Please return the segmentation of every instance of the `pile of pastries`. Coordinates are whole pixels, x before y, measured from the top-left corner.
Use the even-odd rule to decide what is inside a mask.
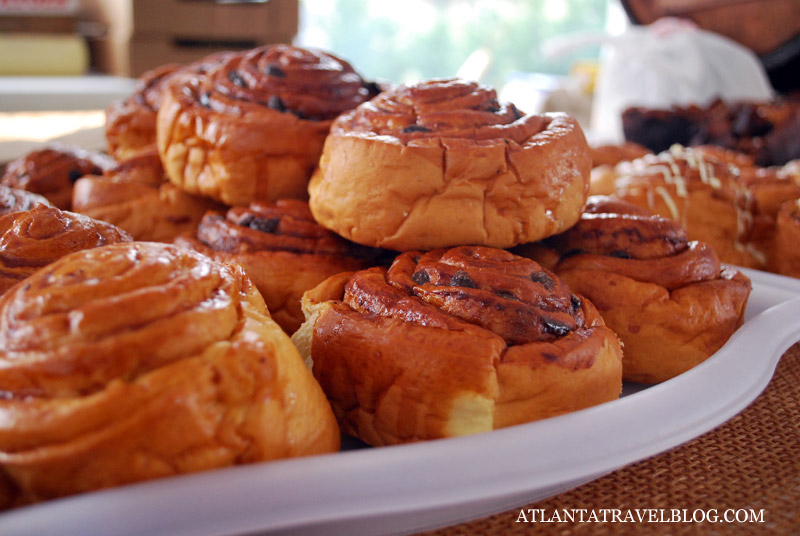
[[[763,169],[730,153],[678,147],[657,155],[637,146],[590,148],[576,120],[564,113],[528,114],[499,99],[494,89],[461,79],[437,79],[402,85],[366,81],[348,62],[329,53],[287,45],[271,45],[243,52],[216,54],[192,65],[168,65],[143,75],[131,97],[108,108],[104,153],[57,146],[35,151],[9,164],[0,182],[0,279],[0,506],[4,508],[164,476],[280,458],[335,452],[344,433],[376,446],[481,433],[585,408],[619,398],[623,381],[658,383],[679,375],[713,355],[742,323],[751,287],[748,277],[727,263],[764,267],[756,250],[772,237],[791,243],[798,221],[773,234],[787,217],[776,199],[800,199],[790,168]]]

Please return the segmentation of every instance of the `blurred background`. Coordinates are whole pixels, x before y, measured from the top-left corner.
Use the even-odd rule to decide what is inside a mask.
[[[699,52],[684,42],[650,52],[670,62],[654,62],[643,54],[648,46],[681,26],[659,24],[666,20],[679,20],[723,37],[752,56],[756,78],[763,77],[774,91],[787,94],[797,91],[800,66],[800,0],[405,0],[401,2],[347,0],[0,0],[0,141],[47,139],[102,125],[102,111],[110,101],[130,94],[136,78],[147,70],[166,63],[187,63],[218,50],[246,49],[270,43],[287,42],[326,49],[349,61],[364,77],[400,83],[426,78],[460,76],[494,86],[503,100],[511,101],[526,112],[565,110],[575,115],[588,132],[596,132],[598,91],[628,96],[654,106],[666,98],[644,85],[662,83],[636,71],[637,63],[663,71],[655,73],[678,79],[687,61],[700,56],[706,62],[693,68],[713,73],[716,65],[724,70],[728,55]],[[717,88],[691,85],[715,83],[696,74],[685,83],[688,98],[707,99]],[[615,87],[601,77],[621,62],[630,67],[623,87]],[[652,26],[659,30],[641,33]]]

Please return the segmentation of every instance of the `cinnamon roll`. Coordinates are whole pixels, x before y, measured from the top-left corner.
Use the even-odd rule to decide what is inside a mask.
[[[312,370],[332,404],[342,430],[372,445],[385,445],[478,433],[565,413],[618,398],[621,387],[621,351],[618,340],[589,301],[573,294],[561,279],[529,260],[495,248],[467,246],[428,252],[405,252],[388,269],[377,267],[354,273],[333,276],[305,294],[302,302],[307,320],[292,339],[311,364]]]
[[[776,216],[775,228],[769,250],[767,269],[773,272],[791,277],[800,278],[800,237],[800,198],[792,201],[787,201],[782,204]]]
[[[221,210],[223,206],[209,199],[183,192],[166,179],[157,150],[151,147],[121,161],[114,167],[105,171],[102,176],[88,175],[75,182],[72,202],[73,210],[97,219],[111,223],[125,230],[137,241],[171,242],[180,234],[194,231],[204,214],[210,210]]]
[[[576,121],[566,114],[523,115],[513,104],[499,102],[493,88],[453,78],[409,84],[384,93],[335,120],[318,167],[309,185],[311,211],[320,224],[357,243],[397,250],[424,250],[466,244],[474,244],[505,248],[537,240],[564,230],[576,222],[587,196],[591,160],[586,140]]]
[[[693,148],[674,146],[668,151],[619,164],[615,169],[614,196],[632,203],[664,217],[676,220],[686,231],[689,239],[706,243],[712,246],[723,262],[754,268],[763,268],[765,260],[762,253],[755,248],[752,243],[754,201],[750,192],[742,180],[739,168]]]
[[[32,192],[44,196],[56,207],[66,210],[71,210],[72,189],[75,182],[84,175],[102,173],[116,164],[113,159],[101,153],[55,144],[41,149],[35,150],[9,163],[0,181],[2,185]]]
[[[252,462],[335,451],[339,445],[339,433],[328,402],[288,338],[270,318],[262,299],[239,267],[222,264],[191,251],[166,244],[137,242],[101,247],[68,255],[32,276],[0,299],[0,471],[7,481],[3,506],[14,506],[139,481]]]
[[[113,102],[106,110],[105,135],[110,153],[118,160],[124,160],[143,150],[147,150],[156,146],[156,131],[157,113],[161,104],[162,94],[166,85],[176,73],[183,71],[202,74],[219,63],[231,53],[225,52],[210,55],[197,62],[186,65],[172,63],[160,66],[144,73],[138,78],[132,94],[127,98]]]
[[[358,270],[372,266],[391,263],[390,253],[353,244],[318,225],[313,219],[306,203],[298,200],[280,200],[275,203],[258,202],[245,206],[232,208],[225,214],[210,212],[204,216],[194,236],[182,236],[175,240],[176,244],[194,249],[223,262],[236,262],[243,267],[264,298],[273,319],[289,334],[297,330],[304,318],[300,303],[303,293],[330,276],[341,272]]]
[[[191,193],[206,195],[229,205],[243,205],[257,200],[272,201],[282,198],[306,198],[308,179],[319,158],[324,140],[335,117],[371,98],[378,90],[376,85],[368,83],[345,61],[325,52],[280,44],[267,46],[229,56],[219,65],[203,75],[183,73],[175,76],[165,89],[157,120],[157,141],[167,174],[173,183]]]
[[[0,185],[0,216],[12,212],[29,210],[37,205],[52,206],[50,202],[42,196],[25,190]]]
[[[563,255],[554,270],[575,292],[584,296],[596,306],[606,323],[620,338],[624,347],[623,374],[625,380],[646,383],[662,382],[686,371],[705,360],[718,350],[742,323],[751,288],[750,280],[738,270],[722,266],[713,248],[705,243],[690,240],[676,221],[656,215],[643,215],[640,208],[602,197],[591,198],[580,221],[568,231],[546,242]]]
[[[47,205],[38,205],[29,210],[13,212],[0,216],[0,294],[4,293],[20,281],[28,277],[41,268],[72,252],[132,240],[127,233],[113,225],[78,214],[65,211]]]

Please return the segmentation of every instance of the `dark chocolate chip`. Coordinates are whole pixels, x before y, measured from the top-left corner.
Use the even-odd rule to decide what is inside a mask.
[[[543,285],[545,289],[550,290],[554,287],[555,283],[553,279],[544,272],[540,271],[541,272],[535,272],[531,274],[530,279],[534,282],[539,283]]]
[[[501,107],[497,100],[495,99],[490,102],[488,108],[487,106],[487,111],[491,112],[492,113],[497,113],[501,111]]]
[[[405,133],[418,132],[430,132],[431,130],[425,126],[419,125],[413,124],[415,125],[410,125],[403,128],[403,132]]]
[[[238,71],[232,69],[228,74],[228,78],[232,83],[238,87],[246,87],[246,82],[244,78],[240,75]]]
[[[456,286],[470,288],[477,288],[477,285],[475,283],[465,271],[457,271],[453,276],[450,281],[450,286]]]
[[[68,174],[68,178],[71,183],[75,182],[83,176],[83,173],[78,169],[71,169]]]
[[[522,114],[513,104],[509,104],[509,107],[513,113],[515,120],[521,119],[522,115]]]
[[[545,332],[561,337],[567,335],[571,331],[570,327],[558,321],[546,317],[542,317],[542,320],[544,327]]]
[[[280,222],[280,218],[260,218],[253,216],[246,216],[240,223],[240,225],[244,226],[257,231],[268,233],[274,233],[278,228]]]
[[[416,271],[411,277],[412,281],[413,281],[417,284],[422,285],[430,282],[430,277],[428,273],[424,271]]]
[[[631,257],[629,253],[623,250],[614,250],[609,253],[610,256],[623,259],[630,259]]]
[[[267,104],[268,107],[282,112],[286,111],[287,108],[280,97],[275,95],[269,97]]]
[[[572,311],[576,311],[581,307],[582,303],[579,297],[573,294],[570,299]]]
[[[268,64],[265,70],[267,75],[272,76],[279,78],[286,78],[286,73],[281,68],[274,64]]]
[[[368,82],[364,80],[363,86],[368,92],[371,97],[380,94],[382,91],[380,87],[376,82],[372,81]]]

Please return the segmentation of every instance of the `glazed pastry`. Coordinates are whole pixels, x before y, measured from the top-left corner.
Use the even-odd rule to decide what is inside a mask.
[[[50,202],[42,196],[28,191],[0,185],[0,215],[4,215],[8,213],[13,212],[29,210],[37,205],[52,206]]]
[[[800,278],[800,199],[784,202],[777,214],[773,238],[769,249],[767,269],[773,272],[791,277]]]
[[[164,88],[175,73],[185,71],[202,74],[221,61],[231,53],[216,53],[190,65],[167,64],[146,72],[139,77],[133,92],[128,98],[113,102],[106,110],[105,135],[110,153],[118,160],[125,160],[143,150],[148,150],[156,146],[156,125],[157,113],[160,106]]]
[[[310,207],[318,223],[359,244],[398,250],[424,250],[466,244],[474,244],[505,248],[534,241],[564,230],[576,222],[587,196],[591,161],[584,135],[576,121],[565,114],[523,115],[511,104],[498,102],[494,89],[454,78],[416,83],[381,93],[378,97],[337,118],[326,142],[320,165],[309,185]]]
[[[86,174],[100,174],[115,165],[114,159],[100,153],[64,146],[52,145],[45,148],[33,151],[20,158],[9,163],[2,178],[0,184],[10,187],[29,191],[44,196],[56,207],[66,210],[71,210],[72,189],[75,181]]]
[[[0,422],[0,470],[8,483],[3,505],[12,506],[139,481],[252,462],[337,451],[340,436],[328,403],[289,339],[270,318],[262,299],[239,267],[222,264],[191,251],[166,244],[135,242],[87,250],[70,255],[39,271],[0,299]]]
[[[753,200],[753,230],[751,240],[753,246],[765,256],[769,256],[774,234],[776,230],[776,218],[782,205],[800,198],[800,186],[786,174],[782,173],[782,168],[776,167],[762,168],[754,166],[749,168],[742,168],[742,180],[748,189]]]
[[[0,217],[0,294],[4,293],[14,285],[32,274],[39,269],[72,252],[131,240],[130,235],[110,224],[78,214],[65,211],[49,206],[39,205],[27,211],[8,213]]]
[[[604,166],[613,166],[623,161],[628,161],[636,159],[652,153],[651,151],[642,145],[632,142],[625,142],[618,144],[607,144],[590,146],[590,153],[593,167]]]
[[[169,242],[182,233],[193,232],[206,211],[223,209],[221,205],[209,199],[186,193],[167,181],[156,148],[150,147],[119,163],[113,168],[105,171],[102,176],[89,175],[78,180],[74,185],[72,206],[74,211],[111,223],[127,231],[136,241],[150,241]]]
[[[615,167],[614,196],[644,208],[656,214],[675,220],[686,230],[689,239],[706,243],[712,246],[723,262],[754,268],[763,268],[765,258],[751,243],[753,228],[753,200],[736,167],[692,148],[673,146],[669,151],[628,162],[624,162]]]
[[[392,261],[383,258],[388,253],[350,243],[315,223],[306,203],[298,200],[280,200],[275,203],[254,203],[246,207],[235,207],[223,214],[211,212],[205,216],[197,229],[196,237],[181,237],[175,241],[179,245],[190,247],[220,261],[241,264],[264,298],[273,319],[289,334],[297,330],[304,318],[300,303],[303,293],[330,276],[340,272],[357,270]]]
[[[280,44],[271,45],[232,55],[204,75],[182,73],[175,76],[165,90],[158,115],[157,136],[159,150],[167,173],[172,182],[188,192],[208,196],[229,205],[244,205],[256,200],[271,201],[283,198],[307,198],[307,183],[312,171],[316,166],[332,121],[337,116],[374,96],[378,88],[362,79],[347,62],[325,52]]]
[[[105,136],[107,141],[109,153],[119,160],[123,160],[145,149],[156,145],[156,117],[164,85],[180,66],[179,64],[168,64],[143,73],[138,79],[132,95],[126,99],[113,102],[106,110]]]
[[[478,433],[566,413],[615,399],[620,395],[622,353],[616,335],[606,327],[591,302],[573,294],[563,281],[534,262],[495,248],[464,246],[451,249],[400,254],[389,269],[377,268],[332,277],[306,293],[302,301],[307,320],[292,339],[310,363],[330,402],[344,432],[376,446]]]
[[[624,349],[623,372],[625,380],[646,383],[662,382],[685,372],[714,354],[743,322],[745,309],[751,289],[750,280],[738,270],[721,266],[713,248],[706,244],[688,239],[685,232],[676,221],[654,215],[643,215],[642,208],[604,197],[592,197],[580,221],[566,233],[547,240],[548,244],[563,254],[554,271],[576,292],[584,296],[596,306],[606,323],[621,339]]]

